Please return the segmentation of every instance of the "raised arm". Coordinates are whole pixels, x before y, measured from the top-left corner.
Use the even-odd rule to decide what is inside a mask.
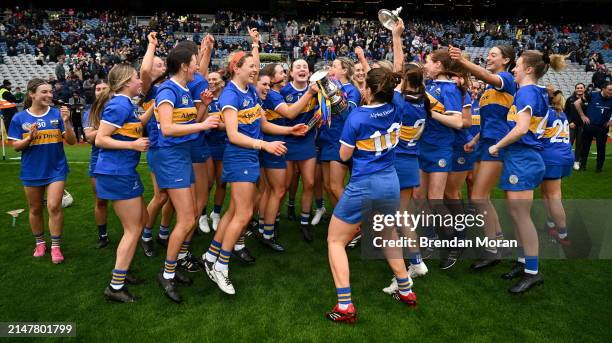
[[[199,62],[199,70],[202,75],[207,78],[209,71],[209,67],[214,46],[214,38],[211,34],[207,34],[201,43],[201,58]]]
[[[501,78],[497,75],[491,73],[484,68],[469,61],[463,57],[459,48],[454,47],[450,46],[449,51],[451,58],[457,62],[465,71],[473,75],[475,78],[480,80],[497,88],[501,88],[503,86],[503,82]]]
[[[403,20],[399,19],[392,31],[393,39],[393,64],[395,72],[402,72],[403,68],[404,57],[401,36],[404,30]]]
[[[364,69],[364,73],[367,74],[371,68],[370,67],[365,56],[363,49],[359,46],[358,45],[355,49],[355,53],[359,62],[360,63],[361,63]]]
[[[153,67],[153,62],[155,55],[156,49],[158,42],[156,37],[157,33],[156,32],[152,32],[147,35],[148,43],[147,50],[143,59],[140,70],[140,77],[142,81],[142,93],[147,94],[152,84],[153,80],[151,76],[151,71]]]
[[[260,35],[257,29],[258,28],[248,28],[248,32],[252,40],[252,54],[258,71],[259,73],[260,63],[260,58],[259,54],[260,44]]]

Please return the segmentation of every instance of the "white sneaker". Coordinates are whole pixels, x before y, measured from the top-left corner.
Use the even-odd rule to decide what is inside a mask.
[[[201,215],[199,219],[199,230],[203,233],[210,233],[211,230],[210,229],[208,222],[208,217],[205,215]]]
[[[235,290],[231,281],[229,278],[229,272],[228,270],[218,271],[213,268],[212,272],[214,276],[215,280],[217,284],[220,289],[221,290],[227,294],[233,295],[235,294]]]
[[[398,291],[398,287],[397,282],[395,276],[391,279],[391,284],[387,287],[383,288],[383,290],[382,290],[384,293],[392,295]]]
[[[574,170],[578,171],[580,168],[580,162],[576,162],[578,161],[574,162],[573,167]]]
[[[420,276],[424,276],[428,272],[428,268],[424,262],[419,263],[421,264],[414,265],[410,265],[408,269],[408,272],[411,278],[416,278]]]
[[[210,217],[212,221],[212,228],[215,232],[217,229],[221,218],[220,214],[219,214],[212,212],[210,215]]]
[[[323,208],[317,208],[315,211],[315,215],[314,215],[312,220],[311,223],[312,226],[318,225],[321,220],[323,216],[326,212],[327,211],[325,207],[321,207]]]

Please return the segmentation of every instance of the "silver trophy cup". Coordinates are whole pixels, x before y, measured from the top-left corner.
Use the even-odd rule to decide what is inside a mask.
[[[383,26],[389,30],[393,30],[396,24],[399,19],[399,15],[402,10],[402,7],[398,7],[396,10],[390,11],[392,10],[383,9],[378,12],[378,18],[380,22]]]
[[[326,99],[330,101],[331,106],[330,111],[333,116],[342,112],[348,108],[348,103],[346,98],[340,86],[335,82],[327,77],[329,71],[323,70],[314,73],[310,78],[310,82],[316,82],[322,94]]]

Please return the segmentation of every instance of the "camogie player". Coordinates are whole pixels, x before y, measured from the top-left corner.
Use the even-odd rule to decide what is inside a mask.
[[[140,242],[142,248],[146,257],[153,257],[155,254],[155,247],[153,241],[153,234],[152,229],[162,208],[167,203],[168,197],[168,193],[158,187],[156,179],[152,169],[152,157],[157,148],[157,134],[159,133],[157,120],[154,115],[145,125],[145,130],[149,140],[149,148],[146,155],[154,192],[154,195],[147,205],[148,219],[144,226]],[[155,101],[160,84],[166,79],[166,68],[165,61],[155,55],[156,47],[158,46],[157,33],[152,31],[148,36],[148,46],[140,68],[140,77],[142,81],[142,93],[145,94],[142,104],[144,111],[154,107]],[[157,241],[161,246],[166,247],[169,234],[169,226],[160,225]]]
[[[320,160],[322,164],[324,187],[330,198],[332,206],[336,205],[342,195],[344,188],[344,182],[350,167],[342,161],[339,156],[340,144],[339,140],[347,117],[352,110],[361,104],[361,95],[358,89],[351,82],[354,72],[354,63],[346,58],[340,58],[333,61],[331,68],[329,69],[328,76],[337,80],[341,85],[341,91],[345,94],[348,105],[346,109],[342,112],[332,116],[330,126],[322,125],[318,139],[318,144],[320,148]]]
[[[195,228],[198,215],[196,208],[196,194],[192,185],[195,181],[191,156],[193,142],[197,139],[200,132],[217,126],[219,121],[218,117],[209,117],[198,123],[200,113],[196,108],[187,85],[193,79],[197,66],[197,57],[192,49],[184,48],[175,48],[167,56],[167,71],[171,75],[170,79],[161,84],[158,90],[155,102],[159,125],[159,131],[157,135],[157,148],[152,157],[152,167],[155,174],[157,183],[160,188],[166,190],[176,212],[176,224],[169,238],[165,264],[163,269],[158,275],[158,281],[168,297],[175,302],[180,303],[181,299],[176,286],[176,281],[186,284],[190,284],[191,280],[176,270],[177,258],[186,258],[188,249],[189,239]]]
[[[550,97],[550,106],[546,120],[546,126],[541,137],[543,148],[540,152],[544,161],[546,169],[541,186],[541,194],[547,209],[548,217],[547,222],[550,236],[563,245],[570,245],[566,225],[566,215],[562,203],[561,180],[562,178],[570,175],[573,166],[574,160],[570,142],[569,132],[569,122],[563,110],[565,102],[562,92],[551,86],[547,90]]]
[[[505,191],[508,202],[508,211],[512,221],[514,229],[520,245],[518,261],[510,272],[503,275],[504,280],[522,276],[521,280],[508,290],[512,293],[522,293],[543,282],[543,278],[538,269],[538,236],[530,214],[533,197],[533,190],[538,187],[544,177],[546,168],[541,155],[543,143],[538,139],[538,135],[542,134],[546,125],[546,118],[548,111],[548,97],[545,90],[536,83],[542,78],[551,66],[556,72],[562,70],[565,65],[564,56],[543,54],[537,51],[531,50],[523,52],[519,58],[513,71],[519,87],[507,116],[507,120],[510,131],[500,141],[488,147],[490,155],[497,156],[503,149],[503,169],[500,182],[500,188]]]
[[[365,89],[365,69],[360,61],[359,63],[355,63],[355,68],[352,80],[354,84],[358,89],[362,98],[363,98],[363,93]]]
[[[52,87],[48,82],[41,79],[33,79],[28,82],[24,110],[14,115],[9,125],[8,138],[13,141],[12,145],[16,152],[21,152],[21,170],[20,174],[29,208],[29,223],[36,242],[33,257],[41,257],[45,255],[46,247],[44,236],[43,211],[43,199],[46,191],[47,195],[48,225],[51,236],[51,260],[55,265],[65,261],[60,246],[63,227],[63,211],[61,205],[65,182],[69,170],[63,146],[64,139],[70,145],[76,144],[76,137],[70,119],[70,113],[67,107],[57,108],[51,107],[53,99]]]
[[[137,113],[136,108],[131,99],[139,94],[142,83],[133,67],[120,63],[112,68],[108,76],[109,87],[97,97],[90,111],[90,121],[92,129],[96,130],[95,144],[100,150],[94,173],[96,180],[96,194],[101,199],[113,201],[113,207],[123,226],[124,233],[118,245],[116,259],[111,281],[103,293],[107,299],[119,302],[135,302],[135,298],[124,285],[126,282],[139,283],[134,277],[128,277],[128,271],[136,249],[141,231],[147,216],[143,195],[144,188],[136,168],[140,160],[140,153],[148,150],[149,140],[143,137],[143,121],[147,122],[152,113],[151,109],[140,119]]]
[[[264,171],[266,186],[261,202],[260,211],[263,215],[263,226],[259,228],[259,232],[262,236],[262,243],[275,251],[284,251],[284,247],[276,241],[276,232],[279,228],[274,226],[278,216],[281,201],[287,189],[287,162],[285,156],[278,156],[263,151],[260,157],[261,165]],[[311,87],[298,101],[292,104],[287,104],[279,91],[286,85],[286,73],[280,64],[273,63],[266,66],[259,72],[260,82],[268,80],[270,90],[265,90],[266,96],[260,96],[267,121],[276,125],[285,126],[289,120],[295,119],[309,104],[311,100],[317,93],[315,87]],[[284,137],[264,134],[264,141],[272,142],[285,139]]]
[[[455,64],[451,59],[447,49],[439,49],[428,55],[423,69],[431,81],[425,88],[431,105],[431,117],[426,117],[425,128],[419,142],[419,161],[421,186],[420,187],[423,196],[427,199],[432,210],[436,213],[443,213],[449,211],[443,203],[445,189],[449,173],[452,166],[453,146],[455,139],[455,131],[463,127],[462,109],[463,105],[463,90],[453,81],[451,76],[455,74]],[[460,251],[456,249],[450,249],[441,257],[440,269],[447,269],[452,267],[457,261]],[[454,230],[450,228],[441,228],[441,233],[446,239],[454,235]]]
[[[221,181],[221,177],[223,165],[223,155],[228,142],[224,124],[221,119],[218,127],[209,131],[206,136],[206,140],[209,147],[213,163],[212,173],[209,173],[209,182],[211,189],[213,181],[216,186],[214,196],[213,210],[210,215],[212,222],[212,229],[216,231],[221,217],[221,210],[225,199],[226,191],[226,184]],[[219,105],[219,97],[225,86],[225,82],[219,72],[212,72],[208,74],[209,91],[213,94],[213,100],[208,106],[208,116],[215,116],[221,118],[221,111]]]
[[[306,129],[305,125],[296,125],[292,127],[279,126],[268,122],[263,114],[255,86],[259,69],[258,46],[253,44],[255,55],[240,51],[233,54],[230,58],[228,69],[231,79],[219,98],[219,102],[229,141],[224,157],[222,181],[230,183],[230,205],[220,222],[211,245],[203,257],[205,270],[212,281],[216,283],[222,291],[228,294],[235,294],[235,289],[229,277],[228,267],[231,252],[236,242],[249,222],[253,213],[260,171],[259,154],[261,150],[279,156],[285,154],[287,150],[282,141],[269,142],[262,140],[262,131],[267,134],[282,135],[305,133]],[[258,35],[256,29],[249,29],[251,36]]]
[[[316,130],[312,129],[303,137],[286,137],[286,148],[289,150],[286,156],[287,164],[287,177],[286,184],[288,189],[291,185],[294,174],[298,169],[302,180],[302,186],[300,224],[302,234],[305,241],[312,242],[312,234],[310,230],[310,214],[312,205],[316,163],[316,147],[315,142]],[[287,104],[292,104],[297,102],[309,92],[309,86],[308,81],[310,74],[308,64],[305,60],[299,59],[291,63],[290,71],[291,81],[279,91]],[[308,123],[313,117],[317,103],[315,99],[311,100],[298,116],[294,119],[288,120],[287,125],[291,126]]]
[[[472,148],[478,143],[476,172],[474,179],[472,194],[473,203],[478,209],[478,213],[485,213],[485,234],[489,240],[503,239],[503,235],[496,210],[490,202],[490,194],[498,181],[502,170],[502,157],[489,154],[488,148],[505,136],[508,131],[508,126],[506,122],[506,115],[511,106],[516,89],[514,78],[509,71],[514,65],[515,56],[514,49],[509,46],[496,46],[490,49],[486,61],[486,69],[471,62],[463,57],[460,49],[452,47],[449,49],[452,59],[466,72],[472,75],[477,79],[484,81],[487,85],[480,99],[479,107],[481,129],[480,133],[469,143],[468,148]],[[475,270],[480,270],[499,263],[501,255],[496,248],[487,248],[483,253],[483,257],[470,266]]]
[[[95,144],[95,138],[97,133],[97,129],[93,129],[89,114],[90,108],[84,112],[82,121],[84,126],[83,129],[87,142],[92,145],[89,167],[89,175],[91,182],[92,188],[95,198],[94,214],[96,224],[98,228],[98,241],[96,245],[98,249],[105,247],[109,244],[109,240],[107,232],[107,224],[108,212],[107,214],[108,201],[98,198],[96,194],[96,184],[94,172],[99,153],[99,149]],[[108,84],[103,80],[99,80],[95,86],[95,96],[96,98],[108,90]]]
[[[334,210],[328,231],[328,253],[331,270],[338,298],[336,306],[325,317],[336,322],[354,323],[357,319],[357,313],[352,301],[351,293],[349,263],[345,247],[352,238],[362,220],[362,205],[364,201],[400,201],[400,190],[398,178],[394,165],[394,147],[398,144],[401,116],[397,108],[398,104],[392,104],[394,89],[400,80],[394,73],[383,68],[374,68],[367,73],[365,97],[367,104],[354,109],[348,117],[342,132],[340,154],[343,161],[348,161],[352,158],[352,171],[350,180]],[[394,273],[398,286],[398,291],[393,295],[396,300],[411,305],[416,305],[416,295],[411,290],[412,282],[405,265],[403,258],[389,258],[388,262]]]

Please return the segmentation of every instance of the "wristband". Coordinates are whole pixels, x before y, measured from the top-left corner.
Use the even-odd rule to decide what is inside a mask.
[[[259,48],[260,47],[259,44],[252,44],[252,48]]]
[[[256,150],[261,150],[262,148],[262,140],[255,140],[254,145],[253,143],[253,148]]]

